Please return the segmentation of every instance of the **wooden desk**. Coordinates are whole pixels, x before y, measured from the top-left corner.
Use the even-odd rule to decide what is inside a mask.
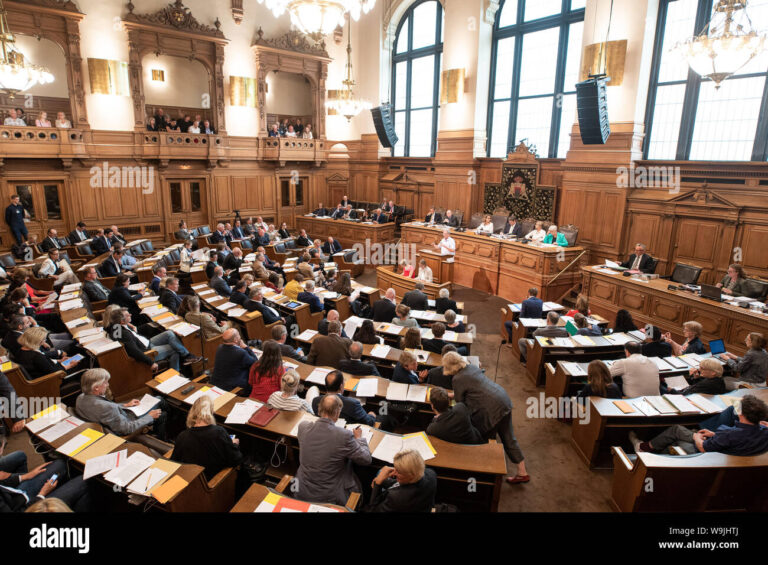
[[[351,248],[356,244],[360,244],[364,247],[359,256],[367,263],[370,259],[369,255],[374,252],[365,243],[369,241],[371,245],[378,244],[390,244],[395,242],[395,223],[377,224],[371,224],[306,216],[298,216],[296,220],[296,230],[305,229],[312,239],[319,239],[324,243],[330,235],[345,248]]]
[[[416,257],[417,259],[416,264],[418,265],[423,258],[426,264],[431,270],[433,274],[433,283],[438,284],[449,284],[451,289],[454,275],[455,256],[448,254],[444,255],[438,252],[427,249],[419,249]]]
[[[646,416],[639,412],[625,414],[615,405],[613,400],[599,397],[589,397],[589,422],[584,424],[574,421],[572,428],[572,443],[584,462],[591,468],[600,465],[610,466],[609,446],[628,445],[628,432],[636,429],[647,428],[662,430],[673,425],[695,426],[713,414],[660,414],[652,416]],[[768,389],[741,389],[726,395],[740,397],[748,394],[752,394],[764,400],[768,400]],[[727,408],[718,396],[700,395],[718,405],[722,409]]]
[[[376,270],[377,274],[377,285],[380,290],[385,291],[389,288],[393,288],[399,301],[406,293],[414,289],[418,280],[400,275],[396,271],[396,267],[392,266],[378,266]],[[432,283],[424,283],[424,287],[423,291],[429,298],[434,300],[439,297],[439,291],[443,288],[450,290],[451,285],[450,281],[442,284]]]
[[[270,493],[280,497],[285,497],[285,494],[281,494],[272,489],[260,484],[252,484],[246,492],[231,510],[232,513],[253,513],[260,504]],[[340,512],[350,512],[344,507],[332,504],[314,503],[310,503],[313,505],[327,508],[333,511]]]
[[[579,267],[586,262],[585,249],[580,247],[563,248],[522,243],[497,237],[478,235],[474,231],[458,232],[452,229],[451,236],[457,243],[453,283],[483,291],[517,302],[526,298],[528,289],[533,285],[539,288],[539,298],[546,300],[558,300],[570,289],[577,285],[581,277]],[[403,241],[421,248],[432,245],[442,238],[442,227],[431,227],[409,223],[401,225]]]
[[[626,309],[631,313],[635,323],[639,327],[650,324],[660,327],[664,332],[670,331],[678,343],[683,343],[682,326],[685,321],[696,321],[702,324],[703,330],[702,340],[723,339],[727,350],[736,354],[744,354],[746,350],[744,342],[746,335],[751,332],[759,332],[765,334],[768,327],[768,315],[731,305],[708,300],[688,292],[667,290],[670,281],[658,279],[645,282],[621,275],[599,272],[593,267],[582,268],[583,280],[583,292],[589,296],[591,310],[613,320],[618,310]]]

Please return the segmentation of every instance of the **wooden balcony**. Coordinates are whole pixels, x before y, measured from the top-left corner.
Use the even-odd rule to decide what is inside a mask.
[[[0,164],[4,159],[15,158],[61,158],[65,167],[70,166],[73,159],[88,158],[88,145],[90,132],[77,129],[69,129],[10,126],[2,125],[0,129]]]

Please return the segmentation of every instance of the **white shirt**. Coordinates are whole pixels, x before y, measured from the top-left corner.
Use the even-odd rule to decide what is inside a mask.
[[[613,363],[610,369],[611,376],[622,376],[623,388],[624,396],[631,398],[643,396],[658,396],[660,383],[659,378],[659,370],[655,363],[648,358],[640,354],[632,354],[630,357],[618,360]]]
[[[85,232],[76,229],[75,232],[77,235],[79,239],[79,241],[84,241],[87,239],[88,239]]]
[[[535,229],[525,236],[525,238],[534,241],[543,241],[546,236],[546,232],[542,229],[543,230],[535,230]]]
[[[309,132],[305,131],[302,135],[302,138],[305,139],[313,139],[313,134],[310,130]]]
[[[21,126],[26,126],[26,124],[23,119],[19,118],[13,118],[7,117],[4,122],[4,125]]]
[[[426,267],[420,268],[418,273],[417,280],[428,283],[432,283],[433,279],[433,273],[430,267]]]
[[[55,121],[55,125],[57,128],[68,129],[72,127],[70,121],[66,119],[62,120],[57,120]]]
[[[494,230],[494,227],[492,222],[491,222],[487,224],[484,223],[480,225],[476,228],[476,233],[488,233],[492,234]]]
[[[129,326],[127,325],[121,326],[126,329],[132,333],[143,345],[146,348],[150,347],[149,346],[150,342],[146,337],[142,336],[135,331]]]
[[[285,135],[285,137],[296,138],[297,136],[296,132],[286,132]]]
[[[186,248],[182,248],[180,254],[180,265],[179,270],[186,273],[190,272],[190,268],[193,262],[191,254],[191,250]]]
[[[57,265],[54,262],[50,257],[46,258],[38,272],[38,275],[41,275],[43,277],[47,277],[51,276],[55,274]]]
[[[200,127],[190,126],[187,131],[187,133],[200,134]]]
[[[441,254],[444,255],[455,254],[456,246],[455,240],[450,237],[441,240],[438,244]]]

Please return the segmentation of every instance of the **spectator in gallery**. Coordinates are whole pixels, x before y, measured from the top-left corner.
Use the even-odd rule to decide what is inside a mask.
[[[155,119],[154,117],[150,117],[147,123],[146,127],[147,131],[158,131]]]
[[[19,126],[26,126],[25,121],[20,117],[15,109],[10,109],[8,115],[9,116],[5,118],[4,125]]]
[[[307,124],[304,128],[303,132],[302,133],[302,138],[305,139],[313,139],[312,125],[311,124]]]
[[[268,133],[268,137],[281,137],[279,128],[279,124],[276,123],[272,125],[272,126]]]
[[[54,125],[58,128],[67,129],[71,128],[72,126],[71,122],[67,119],[64,112],[58,112],[57,117]]]
[[[39,117],[36,121],[35,123],[36,127],[41,127],[48,128],[52,127],[50,121],[47,116],[47,112],[44,111],[40,113]]]
[[[190,133],[195,134],[199,134],[201,133],[200,126],[200,121],[196,121],[188,128],[187,132]]]
[[[294,129],[297,134],[298,137],[301,137],[303,134],[305,128],[306,127],[302,124],[301,119],[297,119],[296,122]]]
[[[203,125],[201,129],[201,133],[208,134],[215,134],[216,132],[209,120],[204,120]]]

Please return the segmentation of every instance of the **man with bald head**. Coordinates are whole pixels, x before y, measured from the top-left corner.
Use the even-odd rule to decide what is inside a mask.
[[[393,288],[388,288],[385,294],[385,297],[378,300],[373,304],[373,320],[376,322],[391,322],[396,316],[396,309],[397,305],[396,300],[396,294]]]
[[[209,382],[213,386],[217,386],[228,391],[238,387],[244,389],[237,394],[248,397],[250,393],[249,376],[250,367],[259,359],[247,346],[243,341],[237,329],[232,328],[225,331],[222,335],[223,344],[218,347],[215,357],[215,365],[212,377]]]
[[[342,409],[342,401],[335,393],[321,397],[318,406],[319,419],[313,422],[303,422],[299,424],[297,437],[300,445],[300,464],[296,477],[296,488],[295,497],[301,500],[312,502],[323,502],[344,505],[352,492],[361,492],[361,484],[353,469],[353,464],[364,466],[369,465],[372,459],[369,447],[366,440],[362,438],[362,431],[359,427],[353,431],[335,426]]]
[[[328,335],[328,326],[330,322],[335,321],[340,321],[340,316],[338,310],[328,310],[327,317],[321,320],[318,325],[318,331],[321,335],[326,336]],[[346,338],[348,337],[345,332],[342,325],[341,337]]]

